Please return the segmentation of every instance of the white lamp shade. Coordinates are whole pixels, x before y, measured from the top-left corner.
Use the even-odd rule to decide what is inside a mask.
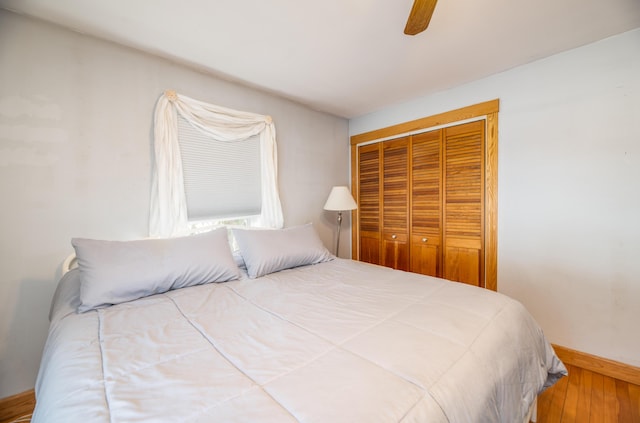
[[[349,190],[348,186],[334,186],[331,191],[327,200],[324,206],[325,210],[335,211],[339,211],[352,210],[357,209],[357,205]]]

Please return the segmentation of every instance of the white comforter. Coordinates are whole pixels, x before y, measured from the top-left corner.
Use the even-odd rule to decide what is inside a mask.
[[[52,313],[52,322],[37,383],[34,422],[294,422],[521,422],[537,394],[566,372],[537,325],[521,304],[500,294],[460,284],[352,261],[341,260],[293,269],[258,278],[186,288],[82,314],[72,312],[77,303],[78,270],[69,272],[63,280]]]

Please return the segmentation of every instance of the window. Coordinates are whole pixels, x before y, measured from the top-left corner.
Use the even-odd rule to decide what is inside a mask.
[[[284,225],[277,186],[277,155],[274,124],[269,116],[237,111],[201,102],[168,90],[160,98],[156,106],[154,129],[154,141],[155,161],[150,212],[150,237],[178,236],[210,229],[211,225],[228,224],[280,228]]]
[[[191,124],[182,116],[178,114],[178,139],[182,164],[185,194],[186,198],[188,222],[192,232],[200,232],[219,225],[252,226],[252,221],[260,216],[262,206],[261,183],[260,142],[259,136],[255,135],[241,142],[231,142],[219,141]]]

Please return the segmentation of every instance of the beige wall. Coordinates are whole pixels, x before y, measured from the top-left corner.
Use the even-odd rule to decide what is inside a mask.
[[[496,98],[500,99],[499,127],[498,226],[498,290],[521,301],[532,313],[552,342],[574,349],[640,367],[640,153],[640,28],[626,33],[566,52],[471,83],[351,120],[349,133],[356,134]]]
[[[70,237],[77,236],[110,239],[129,239],[147,236],[152,148],[152,116],[155,102],[164,89],[170,88],[194,98],[223,106],[272,116],[277,129],[280,189],[286,226],[313,221],[327,247],[333,244],[335,216],[321,210],[332,185],[349,183],[348,124],[344,119],[314,111],[276,96],[238,85],[163,59],[0,10],[0,316],[0,399],[33,387],[48,326],[47,314],[62,260],[71,252]],[[341,251],[349,252],[349,239],[346,235]]]

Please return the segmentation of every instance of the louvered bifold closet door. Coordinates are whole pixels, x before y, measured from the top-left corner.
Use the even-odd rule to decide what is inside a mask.
[[[396,269],[409,270],[408,214],[409,174],[409,137],[384,142],[382,147],[383,153],[383,204],[382,219],[383,223],[382,244],[383,265]]]
[[[443,209],[444,223],[444,265],[443,278],[480,286],[484,286],[483,228],[484,192],[484,121],[477,121],[444,129],[444,205]]]
[[[412,177],[411,196],[410,271],[433,276],[442,276],[442,253],[441,249],[442,241],[442,180],[441,176],[442,168],[441,160],[442,130],[437,130],[414,135],[411,142],[411,169]]]
[[[380,193],[381,185],[381,143],[358,147],[358,210],[357,208],[359,227],[359,260],[375,264],[381,264],[381,227],[380,210],[381,197]]]

